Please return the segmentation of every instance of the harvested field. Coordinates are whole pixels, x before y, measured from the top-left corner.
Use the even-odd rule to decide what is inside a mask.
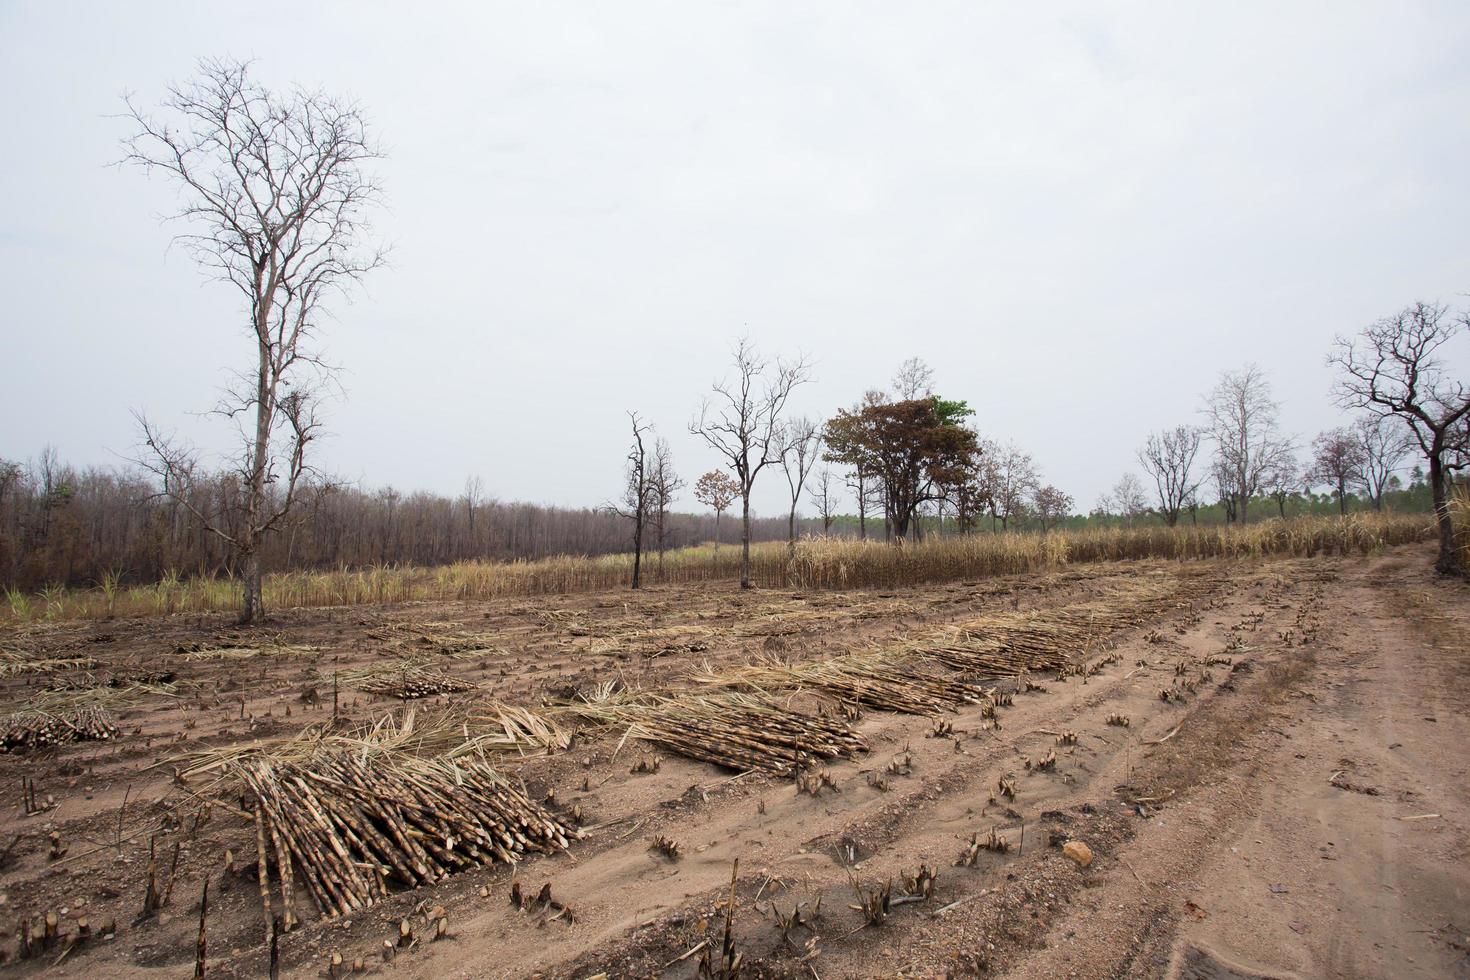
[[[691,977],[739,961],[742,976],[1170,976],[1180,963],[1245,963],[1257,975],[1330,975],[1345,942],[1369,974],[1451,976],[1463,963],[1459,934],[1410,924],[1453,920],[1466,879],[1455,854],[1470,825],[1459,756],[1470,700],[1455,638],[1470,634],[1464,585],[1429,578],[1420,545],[1376,556],[1111,563],[885,592],[737,592],[721,585],[283,612],[259,631],[193,615],[14,627],[3,642],[20,663],[62,667],[0,670],[5,725],[53,727],[0,757],[0,781],[20,796],[0,837],[0,883],[9,935],[0,941],[20,973],[180,976],[192,969],[205,882],[209,976],[265,976],[274,948],[282,976],[317,977],[363,971],[402,976]],[[1416,885],[1396,892],[1337,888],[1385,868],[1384,847]],[[99,740],[66,738],[89,717]],[[1375,737],[1379,715],[1392,718],[1393,738]]]

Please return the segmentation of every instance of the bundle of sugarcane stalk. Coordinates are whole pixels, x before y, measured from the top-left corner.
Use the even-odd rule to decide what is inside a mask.
[[[348,675],[341,678],[346,682],[354,683],[362,691],[375,695],[396,697],[407,700],[461,692],[474,689],[475,685],[421,662],[407,660],[390,665],[371,668],[355,675]]]
[[[1139,625],[1177,601],[1176,589],[1151,585],[1111,601],[1095,601],[1036,612],[996,614],[937,632],[905,646],[906,651],[922,655],[955,670],[987,676],[1016,676],[1038,670],[1061,670],[1076,655],[1084,655],[1095,646],[1107,641],[1112,633]]]
[[[299,878],[322,914],[331,917],[362,909],[388,894],[393,885],[412,887],[436,881],[450,874],[496,861],[513,863],[533,852],[548,853],[567,849],[580,832],[560,822],[486,764],[475,762],[463,764],[419,758],[392,751],[337,751],[320,751],[304,761],[279,761],[263,756],[242,764],[238,773],[255,803],[255,823],[262,896],[267,922],[272,921],[269,868],[274,863],[285,920],[294,922],[294,883]]]
[[[613,699],[575,705],[567,709],[587,719],[611,725],[629,725],[628,734],[684,756],[738,770],[760,770],[788,776],[816,761],[848,757],[867,750],[867,743],[861,735],[839,720],[796,712],[751,695],[730,693],[717,695],[644,696],[625,700]]]
[[[715,686],[743,688],[754,691],[814,690],[842,702],[902,713],[927,714],[956,710],[965,704],[979,702],[986,696],[980,684],[915,670],[897,657],[881,653],[855,653],[819,661],[787,663],[767,658],[718,673],[707,670],[695,676],[698,681]]]
[[[0,651],[0,676],[6,676],[30,673],[52,673],[70,670],[90,670],[98,667],[98,662],[92,657],[29,657],[9,651]]]
[[[32,710],[14,713],[0,720],[0,752],[41,747],[79,741],[109,740],[117,736],[118,731],[109,714],[103,708],[85,707],[71,711],[52,713]]]

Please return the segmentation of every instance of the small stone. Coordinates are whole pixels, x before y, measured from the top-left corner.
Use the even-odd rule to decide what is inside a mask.
[[[1092,863],[1093,855],[1089,846],[1080,841],[1073,840],[1066,843],[1062,848],[1063,854],[1083,868],[1087,867]]]

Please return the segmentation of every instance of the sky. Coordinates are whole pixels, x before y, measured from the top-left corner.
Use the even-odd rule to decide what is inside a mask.
[[[179,201],[168,182],[118,165],[123,94],[152,106],[204,56],[250,58],[265,85],[318,87],[360,101],[389,155],[377,169],[387,193],[373,231],[392,246],[391,260],[324,327],[324,348],[342,370],[320,464],[363,485],[458,494],[471,474],[499,499],[594,507],[617,494],[632,408],[658,425],[688,482],[720,461],[686,429],[742,333],[769,354],[808,354],[816,377],[793,398],[797,412],[823,418],[889,380],[906,357],[928,361],[943,396],[968,399],[983,435],[1023,446],[1084,511],[1127,469],[1150,430],[1198,421],[1202,397],[1223,371],[1257,361],[1272,379],[1284,429],[1302,441],[1341,421],[1325,356],[1333,340],[1418,299],[1470,303],[1470,6],[1463,3],[618,3],[0,3],[0,381],[0,458],[29,459],[49,444],[71,463],[115,465],[136,452],[135,410],[207,447],[227,448],[229,431],[201,415],[253,353],[237,293],[202,276],[162,219]],[[768,471],[756,486],[757,509],[782,511],[785,480]]]

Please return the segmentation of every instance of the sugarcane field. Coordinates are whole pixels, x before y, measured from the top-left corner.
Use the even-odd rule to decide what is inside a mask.
[[[13,793],[2,845],[8,966],[42,974],[184,975],[205,948],[210,976],[603,976],[1134,976],[1182,965],[1188,976],[1257,976],[1239,963],[1300,942],[1395,974],[1454,974],[1460,935],[1402,932],[1400,916],[1455,915],[1464,883],[1465,642],[1470,630],[1466,585],[1434,580],[1413,544],[1371,555],[1101,563],[1051,572],[885,591],[736,591],[699,584],[540,598],[282,610],[266,628],[238,628],[217,616],[37,624],[5,631],[5,700],[36,707],[6,717],[0,783]],[[1389,861],[1399,886],[1353,900],[1342,889]],[[1344,914],[1358,924],[1351,940],[1328,933]]]
[[[382,980],[1470,980],[1470,193],[1470,5],[1420,0],[1282,4],[713,2],[67,3],[0,1],[0,536],[0,978]]]

